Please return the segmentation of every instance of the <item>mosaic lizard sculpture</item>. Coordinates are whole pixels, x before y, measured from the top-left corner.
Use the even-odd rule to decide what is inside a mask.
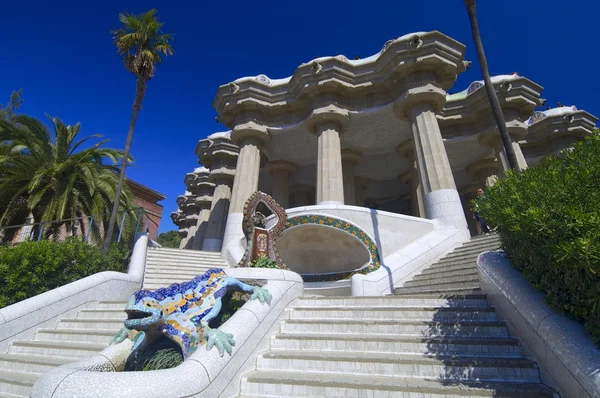
[[[132,351],[141,350],[163,334],[180,346],[185,359],[195,351],[199,344],[206,344],[208,351],[215,345],[222,357],[226,350],[230,355],[235,342],[232,335],[209,327],[209,322],[218,315],[222,307],[222,298],[231,286],[247,293],[252,293],[251,300],[258,299],[260,303],[270,304],[272,296],[266,289],[245,284],[236,279],[227,276],[222,269],[212,269],[190,281],[173,284],[155,291],[141,290],[134,293],[126,306],[125,311],[128,317],[121,330],[110,344],[122,342],[129,336],[133,339]]]

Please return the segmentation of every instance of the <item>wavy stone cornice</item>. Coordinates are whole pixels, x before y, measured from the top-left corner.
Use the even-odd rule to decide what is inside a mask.
[[[592,134],[598,120],[595,116],[583,110],[573,110],[568,112],[562,112],[549,115],[542,119],[536,121],[528,126],[529,133],[524,141],[520,142],[522,148],[525,156],[541,156],[546,152],[550,152],[554,146],[558,150],[571,146],[573,142]]]
[[[376,97],[380,93],[388,93],[397,80],[408,74],[426,71],[434,71],[439,77],[439,84],[444,89],[448,89],[454,84],[457,74],[465,69],[463,62],[465,46],[440,32],[430,32],[405,35],[386,44],[380,53],[362,60],[350,61],[343,57],[325,57],[300,65],[291,78],[272,81],[265,76],[239,79],[229,84],[220,86],[213,104],[219,115],[219,121],[231,128],[239,121],[240,114],[246,111],[255,111],[254,119],[263,122],[276,114],[294,113],[306,115],[315,104],[325,104],[336,102],[345,108],[352,109],[345,101],[354,98],[363,98],[362,104],[365,105],[364,96]]]
[[[196,148],[196,153],[200,163],[211,169],[212,167],[213,160],[220,158],[223,162],[227,163],[231,162],[231,159],[224,159],[228,158],[236,159],[239,153],[239,147],[231,141],[231,131],[226,131],[212,134],[205,139],[199,141]]]
[[[509,109],[513,111],[517,109],[519,114],[518,118],[522,122],[529,118],[534,111],[536,107],[540,106],[543,101],[540,97],[544,87],[522,76],[508,75],[504,75],[508,78],[492,81],[504,112]],[[483,85],[463,97],[452,99],[452,95],[447,96],[447,100],[446,105],[437,117],[441,126],[448,125],[455,123],[462,123],[479,118],[484,114],[492,115],[485,87]]]

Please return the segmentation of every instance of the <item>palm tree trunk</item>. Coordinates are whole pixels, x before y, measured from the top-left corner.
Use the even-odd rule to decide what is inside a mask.
[[[147,84],[147,80],[140,76],[139,75],[136,82],[136,91],[129,128],[128,134],[125,146],[121,167],[112,210],[107,232],[105,238],[103,250],[105,256],[107,253],[111,243],[117,216],[123,184],[133,136],[134,129],[139,111],[141,110],[141,105],[145,95]]]
[[[488,66],[483,46],[480,35],[479,28],[476,16],[476,0],[463,0],[468,13],[470,21],[472,34],[481,69],[486,90],[492,111],[498,127],[501,137],[505,152],[507,156],[510,168],[520,171],[516,155],[509,135],[507,129],[500,104],[489,74]]]

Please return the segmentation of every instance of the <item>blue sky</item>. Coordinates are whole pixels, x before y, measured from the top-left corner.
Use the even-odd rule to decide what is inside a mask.
[[[175,198],[184,192],[183,176],[198,165],[194,150],[198,140],[226,128],[216,123],[212,103],[218,86],[242,76],[264,74],[274,79],[291,75],[299,64],[320,56],[343,54],[350,58],[359,55],[364,58],[377,52],[387,40],[414,31],[438,30],[467,45],[466,59],[474,61],[472,69],[461,75],[452,91],[459,91],[481,76],[473,46],[468,20],[462,0],[371,2],[345,1],[259,2],[217,1],[173,1],[169,2],[108,0],[91,4],[79,1],[24,1],[3,1],[0,7],[0,36],[2,40],[0,60],[0,103],[6,103],[12,90],[23,89],[23,112],[41,118],[47,113],[72,124],[80,120],[84,136],[99,133],[111,140],[110,145],[119,148],[124,146],[135,88],[134,78],[124,70],[111,39],[110,30],[118,26],[118,13],[125,10],[139,13],[156,6],[168,32],[175,34],[175,55],[163,62],[149,86],[136,127],[132,149],[136,165],[128,169],[128,176],[166,195],[161,231],[175,229],[168,215],[176,209]],[[597,17],[600,11],[599,3],[581,0],[563,1],[478,0],[478,14],[491,74],[517,72],[541,84],[549,104],[575,105],[600,117],[598,65],[599,38]]]

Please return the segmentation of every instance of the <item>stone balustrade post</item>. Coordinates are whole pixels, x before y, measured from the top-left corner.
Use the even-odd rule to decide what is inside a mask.
[[[318,136],[317,180],[316,200],[317,204],[344,204],[344,186],[342,166],[340,134],[347,128],[349,121],[348,111],[333,105],[329,105],[314,110],[309,117],[308,123],[309,131]]]

